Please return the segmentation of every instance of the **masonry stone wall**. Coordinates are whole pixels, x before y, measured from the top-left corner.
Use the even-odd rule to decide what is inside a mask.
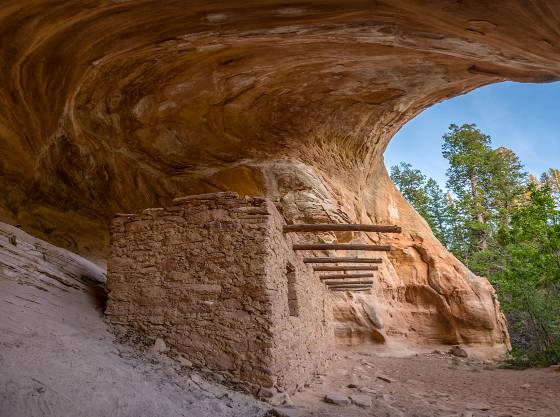
[[[330,295],[311,271],[291,249],[293,236],[282,234],[283,219],[271,201],[260,198],[240,197],[234,193],[217,193],[177,199],[174,207],[147,209],[138,214],[119,216],[113,221],[111,231],[111,254],[109,259],[107,284],[110,291],[106,313],[113,325],[139,332],[152,339],[160,337],[200,367],[207,367],[254,393],[261,387],[275,387],[292,391],[323,369],[333,351],[332,307]]]

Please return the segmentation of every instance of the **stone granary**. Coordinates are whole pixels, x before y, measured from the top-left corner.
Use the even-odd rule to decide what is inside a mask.
[[[323,370],[333,352],[334,342],[331,295],[313,271],[292,249],[292,235],[283,233],[284,220],[270,200],[261,198],[240,197],[234,192],[190,196],[174,200],[176,205],[165,208],[147,209],[138,214],[118,216],[112,223],[111,253],[108,262],[108,287],[110,291],[106,313],[111,322],[122,329],[141,333],[150,339],[162,338],[196,365],[208,368],[254,393],[260,389],[273,387],[293,391],[311,379],[314,374]]]

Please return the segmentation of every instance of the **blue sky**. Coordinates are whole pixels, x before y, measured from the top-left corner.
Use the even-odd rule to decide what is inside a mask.
[[[442,135],[446,133],[450,124],[475,123],[479,129],[492,137],[493,147],[505,146],[511,149],[518,155],[525,166],[526,171],[538,176],[550,167],[560,168],[560,82],[545,84],[526,84],[506,82],[483,87],[467,94],[439,103],[424,111],[400,130],[391,142],[385,153],[385,161],[388,168],[401,162],[408,162],[428,176],[434,178],[443,186],[445,182],[445,172],[447,168],[447,162],[441,155]]]

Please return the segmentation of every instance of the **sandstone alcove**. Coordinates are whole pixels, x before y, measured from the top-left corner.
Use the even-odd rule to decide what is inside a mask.
[[[0,76],[4,104],[1,123],[3,135],[1,218],[51,242],[102,261],[108,252],[108,224],[115,212],[133,212],[143,208],[166,206],[176,196],[228,190],[275,199],[287,222],[316,222],[399,223],[407,233],[388,239],[398,249],[390,254],[379,291],[386,333],[421,339],[448,338],[474,343],[507,343],[505,328],[488,282],[476,278],[440,246],[424,223],[392,186],[381,158],[388,142],[400,126],[431,104],[489,83],[507,80],[541,82],[558,79],[560,72],[557,47],[556,11],[549,2],[477,4],[445,1],[421,5],[415,2],[343,2],[329,1],[297,3],[266,1],[248,9],[240,3],[168,2],[163,5],[141,2],[48,3],[5,2],[1,10],[4,73]],[[406,329],[413,315],[429,315],[434,307],[449,323],[450,333]],[[405,301],[409,284],[420,288],[421,300],[434,299],[430,308]],[[345,235],[338,240],[377,238]]]
[[[435,102],[499,80],[550,81],[558,78],[555,8],[547,2],[483,4],[443,1],[422,5],[406,1],[376,3],[374,8],[367,1],[262,2],[248,10],[238,2],[207,4],[200,2],[167,1],[153,12],[151,2],[39,3],[15,1],[5,2],[1,10],[4,72],[1,79],[3,101],[2,218],[46,239],[93,256],[106,256],[108,222],[115,213],[165,205],[178,195],[231,189],[242,194],[268,194],[282,199],[288,218],[384,220],[400,201],[388,187],[381,157],[388,142],[401,125]],[[414,219],[414,215],[403,211],[400,217]]]
[[[175,197],[227,191],[272,200],[287,223],[352,223],[401,225],[403,234],[382,236],[374,233],[333,233],[320,236],[321,241],[388,243],[395,249],[383,256],[373,296],[340,294],[334,301],[336,340],[347,345],[396,341],[409,344],[462,343],[502,352],[508,345],[507,328],[490,283],[476,276],[445,250],[391,182],[383,162],[383,153],[397,130],[430,105],[488,84],[509,80],[521,82],[548,82],[560,79],[560,10],[556,2],[508,0],[498,2],[326,0],[291,1],[265,0],[248,5],[246,1],[112,0],[59,1],[7,0],[0,5],[0,162],[0,220],[103,265],[109,253],[109,225],[116,213],[136,213],[147,208],[170,207]]]

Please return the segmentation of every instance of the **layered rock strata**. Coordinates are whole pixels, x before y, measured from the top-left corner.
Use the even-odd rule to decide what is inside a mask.
[[[450,341],[504,345],[507,341],[503,318],[488,282],[473,275],[441,247],[423,221],[402,198],[387,177],[382,155],[393,134],[405,123],[431,104],[487,84],[507,80],[538,82],[557,80],[560,75],[560,6],[557,2],[509,0],[497,2],[328,0],[242,2],[237,0],[208,2],[200,0],[61,1],[7,0],[0,5],[0,168],[0,218],[59,245],[102,260],[108,253],[109,223],[115,212],[134,212],[147,207],[169,206],[175,196],[228,190],[275,199],[288,222],[398,222],[406,233],[390,240],[397,250],[387,258],[375,297],[356,304],[342,302],[339,315],[347,341],[369,339],[373,333],[415,341]],[[370,241],[378,236],[341,234],[321,236],[325,239]],[[375,318],[363,312],[375,308]]]

